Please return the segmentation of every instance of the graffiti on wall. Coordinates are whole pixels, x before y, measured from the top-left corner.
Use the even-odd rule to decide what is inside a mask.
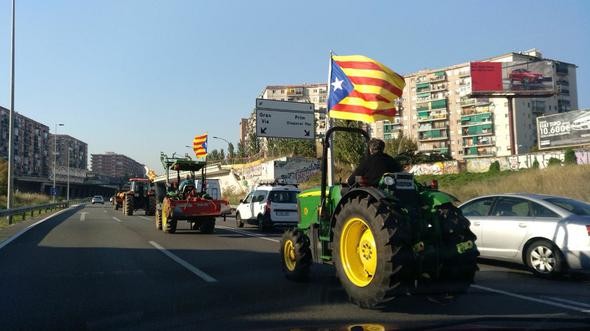
[[[262,182],[271,181],[278,179],[286,179],[292,183],[300,183],[305,181],[319,171],[320,163],[317,159],[299,158],[284,157],[284,158],[277,159],[253,165],[245,166],[239,169],[233,169],[236,176],[240,178],[240,184],[246,189],[251,189]]]
[[[498,161],[500,165],[500,170],[515,170],[532,168],[536,160],[539,164],[539,168],[543,169],[547,167],[550,159],[555,158],[563,161],[565,156],[563,151],[549,151],[551,152],[536,153],[512,156],[490,158],[470,159],[466,160],[467,170],[469,172],[484,172],[488,171],[491,163]],[[590,164],[590,151],[582,150],[575,151],[578,164]]]
[[[410,168],[409,172],[417,176],[424,175],[436,175],[451,174],[455,174],[459,173],[458,161],[445,161],[443,162],[439,162],[419,164],[414,165]]]

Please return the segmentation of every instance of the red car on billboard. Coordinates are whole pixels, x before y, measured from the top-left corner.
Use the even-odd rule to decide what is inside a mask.
[[[543,78],[543,74],[541,73],[530,71],[526,69],[520,68],[522,69],[516,69],[512,71],[509,75],[509,79],[512,85],[516,81],[520,82],[521,84],[538,83],[542,82]]]

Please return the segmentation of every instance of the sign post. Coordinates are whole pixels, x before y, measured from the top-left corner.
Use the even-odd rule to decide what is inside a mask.
[[[315,124],[314,105],[309,103],[282,101],[263,99],[256,99],[256,135],[259,137],[268,137],[302,139],[315,139]]]

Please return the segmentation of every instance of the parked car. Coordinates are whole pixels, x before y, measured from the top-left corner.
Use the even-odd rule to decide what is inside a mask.
[[[499,194],[479,197],[466,202],[459,207],[464,215],[471,221],[471,229],[478,237],[477,241],[480,257],[491,259],[522,263],[538,276],[550,277],[568,271],[590,271],[590,204],[565,197],[523,193],[521,194]]]
[[[91,203],[94,204],[98,203],[103,204],[104,204],[104,198],[100,195],[96,195],[91,199]]]
[[[245,223],[256,225],[262,230],[267,230],[277,225],[296,225],[298,221],[297,196],[299,190],[296,186],[290,185],[264,185],[258,187],[247,195],[240,203],[236,210],[236,226],[243,227]]]
[[[515,81],[519,81],[521,84],[536,83],[540,83],[543,79],[543,74],[541,73],[530,71],[526,69],[520,68],[522,69],[516,69],[509,73],[509,79],[512,85]]]

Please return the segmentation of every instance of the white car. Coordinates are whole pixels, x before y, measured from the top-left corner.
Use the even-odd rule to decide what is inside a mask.
[[[93,204],[100,203],[100,204],[104,204],[104,198],[102,196],[98,195],[94,196],[91,200],[92,205]]]
[[[576,119],[572,122],[571,127],[572,130],[590,130],[590,114],[587,114]]]
[[[243,227],[245,223],[256,225],[262,231],[267,230],[277,225],[296,225],[298,221],[297,194],[301,191],[292,185],[266,185],[258,187],[247,195],[240,203],[236,211],[236,227]]]

